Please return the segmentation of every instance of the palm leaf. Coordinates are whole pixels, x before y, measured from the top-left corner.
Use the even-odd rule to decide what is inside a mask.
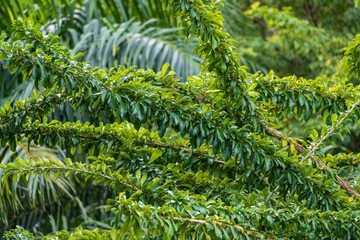
[[[138,22],[130,21],[118,25],[104,26],[97,20],[93,20],[84,27],[84,32],[80,37],[79,41],[75,44],[73,51],[74,55],[80,52],[86,52],[82,60],[90,62],[92,66],[99,66],[105,68],[110,68],[119,64],[129,67],[134,65],[140,68],[150,68],[159,71],[166,62],[170,63],[171,69],[184,79],[188,76],[199,73],[199,58],[192,54],[191,49],[195,43],[192,39],[188,42],[189,46],[184,43],[182,39],[179,41],[179,29],[175,28],[160,28],[152,25],[157,20],[150,20],[142,24]]]
[[[39,215],[44,214],[45,209],[52,212],[51,205],[55,202],[60,202],[62,197],[71,198],[75,192],[75,189],[72,182],[68,178],[60,177],[55,181],[47,181],[45,175],[39,175],[35,176],[29,176],[26,180],[25,178],[15,179],[5,181],[0,183],[0,230],[16,224],[20,224],[24,226],[34,226],[35,224],[33,220],[38,219]],[[59,150],[55,150],[44,147],[42,147],[32,144],[28,147],[27,142],[19,142],[19,143],[15,152],[13,152],[7,147],[0,149],[1,164],[6,164],[13,161],[16,157],[27,158],[31,161],[35,161],[38,157],[45,157],[58,160],[64,159],[64,153]],[[2,176],[4,170],[0,170],[0,179]]]

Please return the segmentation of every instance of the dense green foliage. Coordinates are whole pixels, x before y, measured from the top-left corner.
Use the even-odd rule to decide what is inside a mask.
[[[360,237],[359,208],[360,156],[348,146],[360,117],[360,87],[356,85],[360,75],[360,54],[359,21],[360,11],[352,1],[299,1],[226,2],[205,0],[124,1],[41,1],[37,4],[17,0],[7,1],[0,7],[0,11],[5,17],[0,22],[4,32],[0,39],[0,66],[2,106],[0,110],[0,176],[0,229],[4,229],[3,237],[7,239],[317,239],[356,239]],[[188,45],[178,40],[185,35]],[[328,16],[335,11],[336,16]]]

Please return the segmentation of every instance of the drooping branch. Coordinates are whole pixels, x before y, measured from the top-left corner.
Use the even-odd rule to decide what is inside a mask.
[[[7,164],[1,164],[0,166],[4,171],[1,181],[4,181],[8,178],[18,179],[22,176],[27,176],[45,174],[45,178],[50,179],[50,174],[53,181],[55,181],[60,175],[62,172],[66,176],[71,174],[75,175],[78,174],[82,175],[85,180],[92,179],[96,183],[100,183],[104,185],[112,185],[118,188],[117,184],[131,190],[136,191],[140,190],[131,180],[125,170],[120,169],[116,172],[113,172],[108,169],[105,164],[87,165],[77,162],[73,162],[69,159],[65,159],[65,163],[61,161],[53,159],[36,159],[36,161],[28,160],[24,160],[19,158],[15,161]]]
[[[132,146],[145,147],[149,146],[152,148],[157,149],[174,150],[178,152],[186,152],[204,161],[211,159],[215,162],[223,164],[226,162],[212,154],[212,151],[204,146],[200,148],[191,148],[187,140],[178,139],[174,141],[174,140],[167,138],[160,138],[157,134],[142,128],[137,131],[132,124],[125,122],[121,124],[107,124],[97,127],[93,126],[88,123],[82,124],[80,122],[72,123],[62,123],[54,120],[47,124],[41,123],[38,121],[23,125],[22,131],[14,132],[14,134],[24,134],[29,140],[33,140],[37,143],[42,143],[41,145],[45,142],[51,147],[60,146],[62,147],[67,146],[74,147],[81,146],[85,149],[89,149],[96,144],[98,149],[110,149],[117,151],[123,147],[130,151]],[[135,147],[134,152],[139,151]]]
[[[304,233],[301,237],[306,237],[310,233],[303,230],[307,223],[316,223],[315,227],[319,233],[326,234],[329,232],[337,232],[338,236],[347,232],[347,229],[341,230],[339,234],[339,225],[330,223],[338,222],[343,220],[350,224],[351,228],[358,226],[355,219],[359,211],[330,212],[326,212],[311,210],[304,208],[296,208],[296,205],[286,206],[277,210],[263,205],[259,206],[254,205],[249,207],[245,207],[241,205],[235,208],[214,200],[192,195],[185,197],[183,193],[179,192],[166,196],[167,201],[167,206],[155,207],[150,205],[146,205],[140,201],[136,201],[123,195],[118,197],[113,203],[112,209],[116,216],[127,216],[124,226],[145,226],[149,229],[154,229],[147,232],[151,236],[158,236],[159,232],[167,233],[176,222],[191,223],[179,228],[178,232],[181,236],[184,232],[191,232],[194,225],[206,225],[206,228],[201,229],[201,232],[206,232],[217,231],[216,228],[219,228],[220,232],[217,236],[221,238],[221,234],[229,234],[233,238],[240,238],[243,236],[249,236],[259,238],[275,239],[280,237],[284,237],[292,238],[299,237],[299,232]],[[287,222],[276,230],[271,228],[271,222]],[[156,228],[162,220],[164,221],[168,220],[167,224],[161,224],[162,229]],[[129,230],[122,227],[119,231],[124,234]],[[252,226],[259,226],[253,229]]]
[[[312,80],[309,80],[292,76],[280,78],[276,76],[272,72],[265,76],[261,75],[254,77],[254,82],[257,84],[255,90],[258,94],[258,100],[260,104],[265,103],[272,107],[272,111],[288,115],[296,114],[299,118],[302,116],[307,122],[315,113],[323,115],[329,112],[329,115],[338,114],[347,110],[351,105],[357,101],[360,88],[359,86],[354,86],[343,79],[324,79],[320,78]],[[360,119],[360,109],[356,108],[355,114],[353,114],[354,119]]]

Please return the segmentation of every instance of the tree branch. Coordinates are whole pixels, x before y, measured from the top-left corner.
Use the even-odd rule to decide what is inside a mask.
[[[345,189],[348,193],[349,194],[358,197],[360,197],[360,195],[357,191],[353,189],[347,181],[336,174],[336,177],[337,181],[341,187]],[[274,137],[280,140],[286,139],[286,135],[281,132],[277,130],[266,125],[264,125],[265,131],[267,135]],[[321,167],[323,169],[330,169],[321,159],[314,155],[314,152],[309,155],[311,159],[315,161],[317,165]],[[299,143],[295,143],[294,146],[298,153],[300,153],[304,152],[305,148],[301,145]]]

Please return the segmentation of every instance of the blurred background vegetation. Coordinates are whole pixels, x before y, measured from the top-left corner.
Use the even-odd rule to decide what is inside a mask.
[[[0,32],[7,33],[10,38],[11,26],[18,18],[40,25],[44,34],[55,34],[60,36],[61,42],[72,50],[73,54],[84,53],[80,60],[89,62],[93,66],[109,69],[119,65],[151,68],[158,71],[164,63],[169,62],[171,70],[175,71],[180,81],[186,81],[187,77],[199,73],[201,60],[191,52],[198,40],[192,38],[184,43],[186,28],[178,28],[178,21],[177,17],[162,10],[161,1],[155,0],[2,0],[0,7]],[[236,41],[235,45],[242,63],[253,73],[258,72],[266,74],[271,70],[282,77],[294,75],[308,79],[323,78],[346,78],[341,73],[341,59],[344,53],[342,49],[360,32],[360,10],[356,0],[278,0],[248,1],[229,0],[224,2],[223,12],[226,19],[226,29]],[[2,184],[0,191],[0,208],[2,212],[0,220],[0,229],[10,228],[18,224],[28,228],[34,232],[49,232],[81,225],[89,227],[94,226],[110,227],[93,219],[111,219],[103,210],[91,207],[102,205],[107,193],[105,189],[82,188],[81,192],[72,189],[73,182],[61,182],[59,186],[50,186],[40,176],[23,185],[34,201],[23,204],[27,207],[20,216],[5,217],[6,211],[12,204],[5,195],[17,185],[13,183]],[[11,75],[4,67],[4,63],[0,61],[0,106],[9,100],[22,99],[31,95],[35,83],[22,78],[21,71]],[[342,133],[329,139],[328,146],[322,149],[323,153],[360,152],[360,129],[356,124],[344,126]],[[6,163],[18,156],[33,154],[46,154],[56,158],[63,158],[67,153],[42,148],[24,143],[19,145],[15,154],[7,148],[0,149],[1,163]],[[312,129],[321,129],[321,118],[299,124],[299,120],[289,119],[281,123],[284,131],[297,137],[306,137]],[[68,121],[84,120],[88,117],[75,112],[68,106],[65,111],[54,114],[53,118]],[[54,208],[50,204],[54,201],[60,201],[63,206]],[[353,76],[349,81],[357,85],[360,79]],[[66,201],[72,197],[77,201]],[[21,201],[20,197],[12,201]]]

